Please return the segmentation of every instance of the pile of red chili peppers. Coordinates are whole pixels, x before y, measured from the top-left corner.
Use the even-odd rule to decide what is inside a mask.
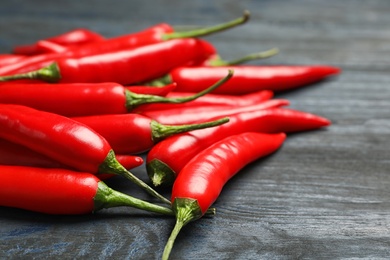
[[[176,32],[169,24],[161,23],[141,31],[111,38],[104,37],[95,32],[80,28],[28,44],[14,47],[12,53],[0,54],[0,206],[14,207],[49,214],[85,214],[112,207],[127,206],[176,217],[176,224],[162,254],[162,259],[168,259],[176,237],[183,226],[206,215],[215,215],[215,208],[211,208],[226,182],[248,164],[277,151],[290,133],[314,130],[331,125],[330,121],[318,115],[288,108],[289,100],[274,97],[280,92],[310,85],[340,73],[339,68],[325,65],[249,65],[244,63],[253,59],[268,58],[277,53],[277,49],[268,50],[230,62],[221,59],[215,46],[201,37],[206,35],[220,32],[248,22],[249,12],[245,11],[243,16],[228,22],[187,32]],[[103,181],[116,175],[122,175],[156,198],[158,202],[141,200],[108,187]],[[146,183],[130,172],[131,168],[145,166],[151,184]],[[159,186],[171,188],[171,200],[167,199],[153,188]]]

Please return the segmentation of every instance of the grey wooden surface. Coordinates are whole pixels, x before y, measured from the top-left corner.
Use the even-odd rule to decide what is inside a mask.
[[[29,42],[80,27],[90,28],[108,37],[139,30],[163,21],[175,25],[210,25],[238,17],[245,8],[251,11],[251,20],[244,26],[206,38],[214,43],[223,57],[229,59],[251,52],[277,47],[282,51],[277,57],[253,64],[327,64],[341,67],[343,72],[340,76],[311,86],[279,95],[290,100],[292,108],[323,115],[334,123],[325,130],[290,135],[281,149],[273,155],[250,165],[228,183],[215,205],[218,214],[212,218],[205,218],[190,224],[182,230],[172,251],[172,259],[384,259],[390,258],[390,151],[390,1],[384,0],[292,0],[236,1],[232,0],[212,1],[135,1],[129,0],[99,1],[47,1],[41,0],[27,1],[3,0],[0,5],[0,52],[8,52],[13,45]],[[0,206],[0,259],[159,259],[174,222],[172,218],[158,216],[127,208],[108,209],[93,215],[77,216],[50,216]],[[108,181],[109,185],[118,190],[146,199],[151,199],[138,188],[119,178]],[[140,178],[147,180],[144,167],[133,170]],[[169,196],[169,190],[161,190],[165,195]]]

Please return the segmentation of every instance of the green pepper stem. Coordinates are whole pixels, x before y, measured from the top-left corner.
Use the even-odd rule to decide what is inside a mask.
[[[120,175],[128,179],[140,187],[149,194],[154,197],[160,200],[160,201],[169,205],[171,205],[171,202],[160,194],[147,184],[133,174],[124,167],[117,161],[115,157],[115,154],[112,149],[108,154],[105,160],[100,166],[98,172],[101,173],[110,173]]]
[[[147,173],[154,186],[168,186],[172,185],[178,173],[173,170],[170,166],[160,160],[156,159],[152,160],[146,164]]]
[[[176,219],[176,221],[175,225],[165,246],[163,253],[162,260],[168,260],[173,247],[175,241],[177,237],[181,230],[185,225],[182,220]]]
[[[229,29],[236,26],[246,23],[249,19],[250,18],[250,14],[248,10],[245,10],[242,17],[232,20],[228,22],[208,27],[201,28],[188,31],[177,32],[167,33],[163,35],[162,36],[162,40],[169,40],[183,38],[192,38],[204,36],[208,35],[225,30]]]
[[[154,95],[140,94],[134,93],[128,90],[125,91],[126,97],[126,107],[129,112],[136,107],[143,104],[154,103],[183,103],[191,101],[196,99],[206,94],[211,92],[217,88],[222,85],[232,77],[234,72],[233,70],[228,70],[228,75],[217,82],[208,88],[200,92],[190,96],[178,98],[169,98],[162,96]]]
[[[61,79],[61,75],[60,70],[57,64],[58,63],[51,63],[51,64],[38,70],[33,71],[20,74],[9,75],[3,76],[0,77],[0,82],[5,81],[9,81],[25,79],[36,80],[41,80],[46,82],[53,83],[57,82]]]
[[[262,52],[252,53],[249,54],[234,60],[228,61],[222,59],[218,56],[214,59],[208,61],[208,65],[211,66],[230,66],[242,64],[251,61],[256,60],[269,58],[279,53],[279,49],[275,48],[273,48]]]
[[[176,216],[176,222],[174,227],[164,249],[162,260],[168,260],[173,247],[175,241],[178,235],[183,227],[190,222],[202,217],[202,213],[199,205],[197,200],[186,198],[175,198],[173,205],[173,210]]]
[[[135,208],[147,211],[161,214],[166,215],[175,215],[171,208],[166,207],[158,205],[142,200],[136,198],[120,192],[112,189],[103,182],[101,180],[98,184],[98,189],[96,194],[94,198],[94,212],[104,208],[110,208],[115,207],[126,206]]]
[[[154,120],[153,119],[151,123],[152,135],[152,141],[157,142],[170,136],[181,133],[195,130],[200,129],[208,128],[220,125],[229,122],[229,117],[225,117],[215,120],[201,123],[197,124],[172,125],[167,125],[161,124]]]

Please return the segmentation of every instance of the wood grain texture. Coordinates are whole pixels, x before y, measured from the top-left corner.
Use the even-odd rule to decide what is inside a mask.
[[[277,153],[249,165],[228,183],[215,205],[218,215],[194,222],[183,229],[173,249],[172,259],[384,259],[390,258],[390,74],[390,2],[385,0],[358,1],[352,0],[235,1],[231,0],[213,1],[132,1],[128,0],[104,1],[27,1],[3,0],[0,6],[0,52],[8,52],[13,45],[30,42],[78,27],[90,28],[108,37],[139,30],[160,22],[167,22],[174,25],[211,25],[237,17],[246,9],[251,11],[251,19],[246,25],[206,38],[216,45],[223,58],[232,59],[247,53],[277,47],[282,51],[275,58],[254,62],[254,64],[327,64],[341,67],[343,72],[340,76],[304,88],[277,95],[291,101],[291,108],[319,114],[332,120],[332,126],[322,130],[289,135],[285,144]],[[0,258],[5,259],[109,259],[159,259],[174,222],[172,218],[159,216],[128,208],[111,209],[84,216],[49,216],[0,206]],[[107,182],[111,187],[144,199],[153,200],[133,185],[118,177]],[[145,169],[141,167],[134,170],[135,174],[146,181]],[[163,190],[164,195],[169,196],[169,190]]]

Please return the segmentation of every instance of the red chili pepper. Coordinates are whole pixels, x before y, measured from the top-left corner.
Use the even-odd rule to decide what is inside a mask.
[[[276,133],[282,132],[289,133],[307,131],[321,128],[329,125],[330,121],[325,118],[309,113],[296,110],[281,108],[273,108],[269,109],[253,111],[235,114],[229,116],[229,122],[220,126],[207,129],[193,131],[186,133],[176,135],[165,139],[158,143],[147,153],[146,166],[149,177],[155,186],[167,185],[171,185],[178,174],[188,161],[198,153],[214,143],[228,136],[238,134],[245,132],[253,132]]]
[[[39,69],[55,61],[60,58],[67,57],[80,57],[93,55],[137,47],[144,45],[142,39],[153,38],[152,35],[158,34],[158,35],[172,30],[170,26],[166,24],[160,24],[134,34],[124,35],[96,43],[91,43],[76,47],[70,48],[65,52],[59,53],[47,53],[33,56],[19,63],[15,63],[9,66],[0,68],[0,75],[22,73],[27,71]]]
[[[20,166],[8,166],[0,165],[0,206],[12,207],[49,214],[63,214],[68,215],[93,213],[104,208],[109,208],[123,206],[132,207],[156,213],[168,215],[173,215],[172,210],[168,208],[150,203],[119,192],[110,188],[95,176],[89,173],[79,172],[63,169],[44,168]]]
[[[4,139],[0,139],[0,165],[28,166],[34,167],[51,168],[59,168],[72,169],[68,166],[60,163],[44,155],[30,149],[24,146]],[[125,168],[129,170],[133,168],[137,167],[143,164],[143,158],[138,156],[130,155],[120,155],[116,154],[115,157],[118,162]],[[101,174],[99,174],[98,178],[101,178]]]
[[[286,137],[284,133],[276,134],[252,133],[249,132],[228,137],[214,144],[201,152],[190,161],[181,171],[173,186],[172,193],[172,206],[176,216],[176,223],[170,237],[164,250],[162,259],[168,259],[175,240],[183,226],[194,220],[201,218],[207,210],[216,200],[226,182],[240,171],[243,167],[260,158],[268,155],[276,151],[283,143]]]
[[[125,85],[143,82],[166,74],[176,67],[188,64],[195,61],[207,58],[210,54],[199,39],[190,38],[188,39],[177,39],[149,45],[133,49],[77,58],[65,58],[57,59],[55,63],[41,69],[32,71],[25,73],[0,77],[0,81],[4,81],[22,79],[38,79],[51,82],[72,83],[85,83],[114,82]]]
[[[110,114],[121,114],[130,112],[136,107],[145,104],[156,103],[179,103],[188,102],[197,98],[209,92],[223,84],[233,75],[231,71],[224,79],[220,80],[205,91],[190,96],[177,98],[168,98],[161,96],[153,95],[139,94],[129,91],[130,87],[125,87],[119,84],[110,82],[104,83],[66,83],[53,85],[48,83],[36,84],[32,86],[29,84],[4,84],[0,85],[0,103],[7,104],[17,104],[31,107],[40,110],[55,113],[69,117],[74,116],[80,116]],[[168,86],[168,90],[173,87]],[[159,90],[159,92],[167,90]],[[151,89],[156,87],[150,87]]]
[[[37,70],[54,62],[61,58],[77,58],[105,53],[109,53],[141,47],[146,45],[158,43],[176,39],[190,38],[204,36],[213,33],[225,30],[244,23],[249,19],[249,12],[245,10],[243,17],[221,24],[206,28],[202,28],[191,31],[183,32],[174,32],[172,27],[166,24],[160,24],[138,33],[111,38],[101,42],[88,44],[74,48],[69,48],[66,52],[35,56],[28,60],[26,60],[22,63],[15,64],[11,66],[0,68],[0,75],[12,75]],[[185,64],[190,64],[203,62],[208,56],[214,54],[215,50],[211,45],[206,42],[203,42],[204,47],[209,54],[205,57],[201,57]]]
[[[239,95],[261,90],[282,91],[293,89],[317,82],[333,75],[340,73],[340,69],[335,67],[322,65],[298,66],[269,66],[243,65],[241,66],[230,66],[208,67],[204,66],[194,67],[178,67],[171,71],[168,75],[161,79],[159,84],[167,84],[170,82],[176,82],[178,85],[175,91],[190,92],[196,92],[200,91],[211,82],[222,75],[227,69],[231,69],[235,71],[234,77],[225,85],[212,93]]]
[[[123,154],[135,154],[144,152],[150,149],[158,142],[170,136],[189,131],[211,127],[213,127],[228,122],[228,118],[220,118],[217,120],[188,125],[164,125],[145,116],[130,113],[132,114],[101,115],[84,117],[73,117],[73,119],[89,127],[104,137],[116,153]]]
[[[78,45],[94,42],[99,42],[105,39],[104,37],[93,31],[82,28],[72,30],[59,35],[43,39],[43,41],[53,43],[62,46],[66,47],[75,46],[80,46]],[[26,55],[35,55],[48,52],[43,50],[40,45],[42,40],[35,42],[37,43],[26,45],[18,45],[13,48],[13,53],[17,54]]]
[[[163,124],[187,124],[196,123],[200,118],[203,120],[209,120],[213,118],[220,117],[229,116],[233,114],[245,112],[250,111],[262,110],[270,108],[280,107],[289,105],[289,101],[285,99],[272,99],[260,103],[255,105],[246,106],[238,107],[228,107],[220,105],[216,106],[205,106],[181,108],[177,109],[173,109],[150,111],[140,112],[142,114]]]
[[[189,102],[178,104],[159,103],[142,105],[142,107],[135,108],[132,112],[136,112],[141,113],[147,111],[173,109],[171,108],[181,109],[187,107],[223,106],[230,107],[237,107],[254,105],[267,100],[271,99],[273,96],[273,92],[265,90],[256,92],[238,96],[232,95],[207,94]],[[182,98],[191,95],[196,94],[191,92],[179,92],[173,91],[168,93],[167,93],[166,97],[173,98]]]
[[[97,53],[102,53],[132,48],[135,48],[143,46],[162,42],[175,39],[192,38],[204,36],[232,28],[233,27],[246,23],[250,16],[249,11],[244,11],[243,16],[227,22],[208,27],[199,28],[194,30],[186,31],[179,31],[175,32],[173,27],[165,23],[158,24],[147,29],[139,32],[106,39],[105,41],[94,44],[85,45],[83,49],[75,49],[77,56],[93,55]]]
[[[0,65],[1,67],[4,66],[18,62],[26,58],[24,55],[8,54],[0,54]]]
[[[136,184],[150,194],[158,198],[162,201],[169,203],[166,199],[145,183],[123,167],[115,158],[115,154],[107,141],[100,135],[88,127],[72,119],[52,113],[37,110],[29,107],[17,105],[0,104],[0,137],[27,147],[35,151],[45,155],[61,163],[78,170],[93,173],[110,173],[124,176]]]
[[[41,40],[36,43],[37,51],[44,53],[62,53],[66,51],[67,51],[67,47],[65,47],[56,43],[50,41],[42,40]]]

